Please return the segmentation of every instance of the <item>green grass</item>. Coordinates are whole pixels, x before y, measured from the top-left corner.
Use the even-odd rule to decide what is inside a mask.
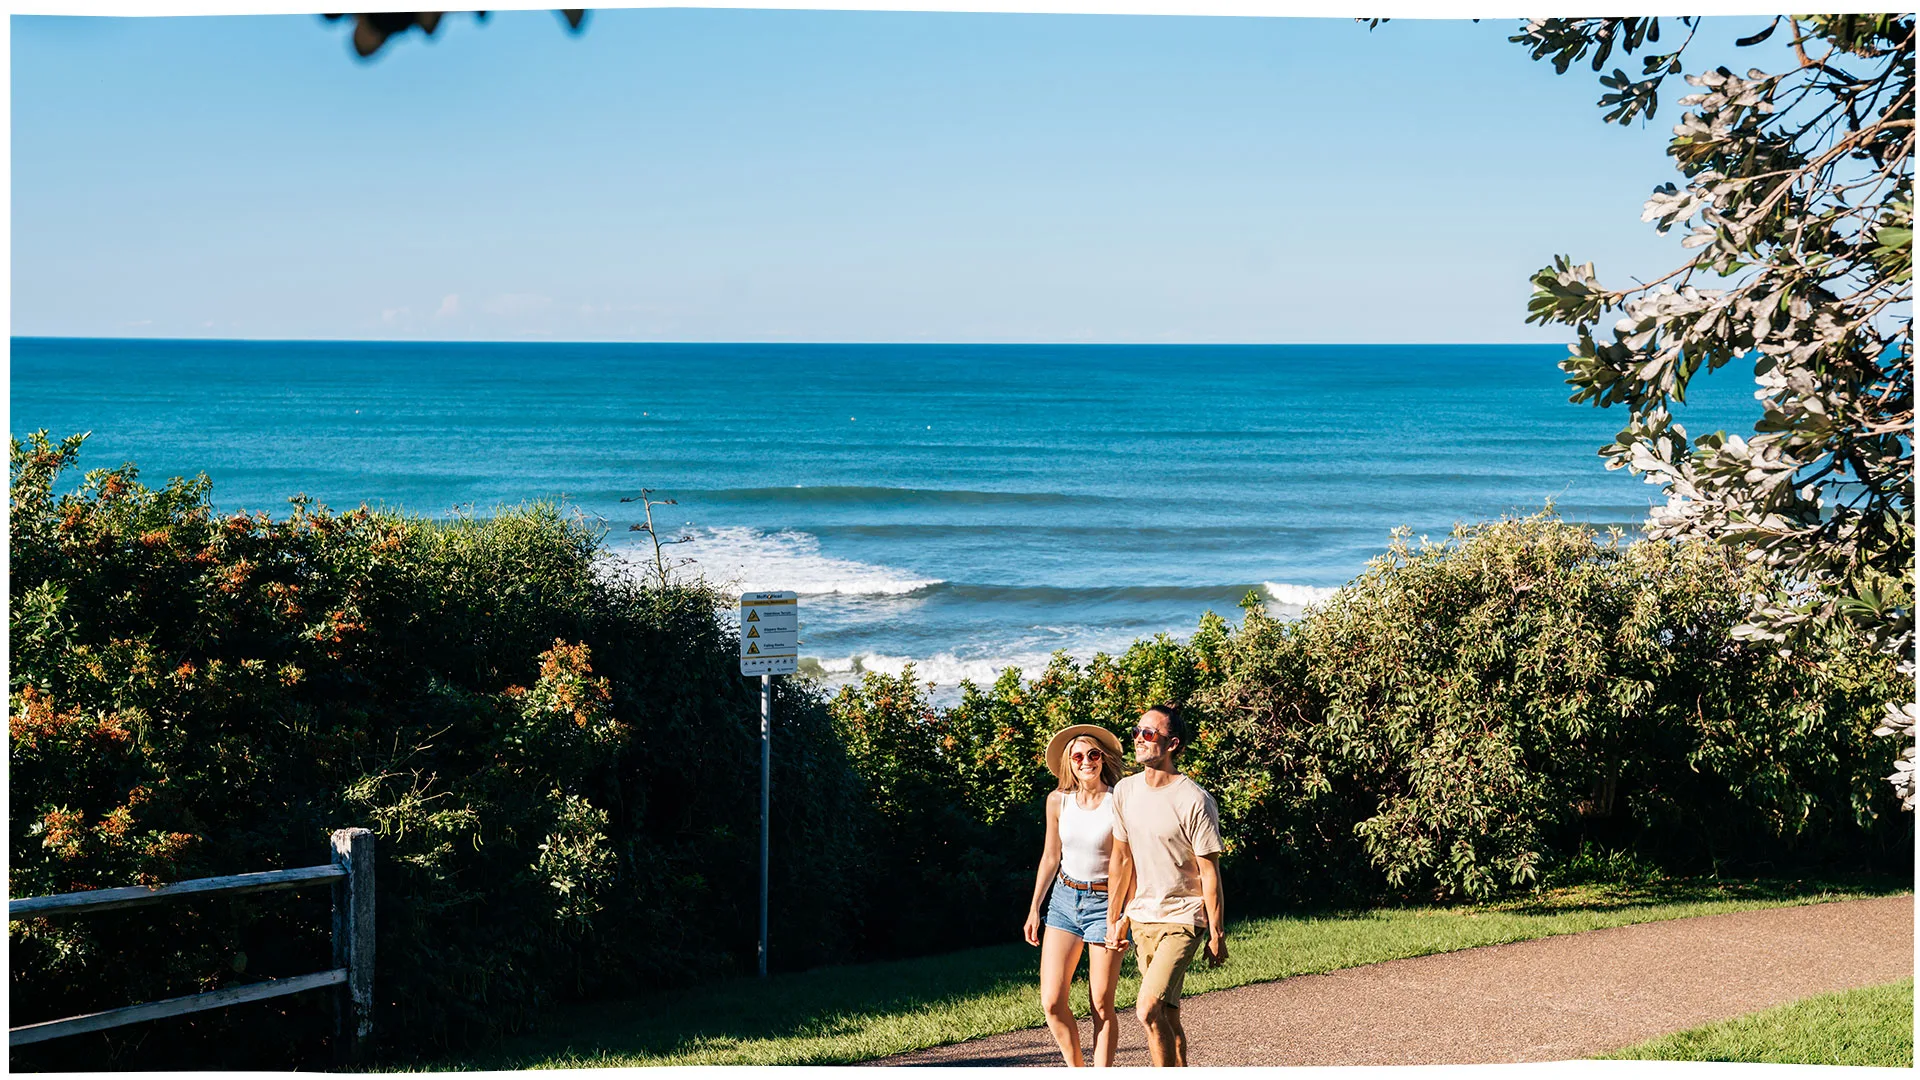
[[[1866,1066],[1909,1068],[1913,1065],[1914,982],[1911,978],[1897,983],[1828,994],[1662,1037],[1603,1056],[1620,1059]]]
[[[562,1007],[544,1019],[538,1031],[458,1059],[416,1063],[437,1070],[672,1065],[836,1064],[852,1062],[1040,1025],[1036,950],[1018,942],[914,959],[833,967],[760,979],[735,977],[656,996]],[[1904,886],[1833,886],[1816,883],[1711,880],[1561,888],[1495,904],[1470,907],[1395,908],[1244,920],[1231,923],[1229,963],[1212,971],[1198,963],[1185,982],[1189,994],[1390,960],[1629,924],[1768,907],[1799,905],[1908,891]],[[1118,991],[1121,1007],[1132,1005],[1139,978],[1129,960]],[[1083,1016],[1086,998],[1083,980],[1076,995]]]

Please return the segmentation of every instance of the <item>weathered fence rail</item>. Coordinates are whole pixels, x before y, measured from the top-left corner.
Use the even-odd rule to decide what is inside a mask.
[[[332,889],[332,969],[11,1028],[10,1047],[329,987],[343,987],[335,1026],[342,1058],[361,1059],[371,1038],[374,948],[373,837],[368,829],[337,830],[331,837],[332,863],[322,866],[190,880],[163,886],[106,889],[9,900],[9,919],[89,914],[216,894],[238,894],[330,885]]]

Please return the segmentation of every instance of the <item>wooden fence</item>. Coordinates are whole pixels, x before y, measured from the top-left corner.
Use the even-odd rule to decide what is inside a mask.
[[[11,1028],[9,1047],[329,987],[342,987],[335,1029],[342,1059],[360,1061],[371,1041],[374,957],[374,837],[366,828],[349,828],[331,834],[332,863],[328,865],[184,881],[164,886],[105,889],[9,900],[9,919],[96,913],[218,893],[232,894],[306,888],[326,884],[332,886],[332,969]]]

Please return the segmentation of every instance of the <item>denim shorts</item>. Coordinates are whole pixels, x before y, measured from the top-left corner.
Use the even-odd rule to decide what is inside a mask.
[[[1073,934],[1090,943],[1105,943],[1108,909],[1108,892],[1073,888],[1057,878],[1050,894],[1045,925]]]

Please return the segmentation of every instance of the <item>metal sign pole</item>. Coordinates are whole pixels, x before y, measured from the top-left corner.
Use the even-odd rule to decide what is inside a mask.
[[[768,941],[769,849],[770,825],[770,733],[772,706],[772,676],[764,673],[761,677],[761,824],[760,847],[759,944],[759,975],[763,977],[767,975]]]
[[[768,969],[769,854],[771,823],[770,787],[771,759],[772,676],[781,674],[792,675],[798,670],[798,594],[790,590],[742,593],[740,600],[740,674],[761,677],[761,803],[758,974],[764,978]]]

